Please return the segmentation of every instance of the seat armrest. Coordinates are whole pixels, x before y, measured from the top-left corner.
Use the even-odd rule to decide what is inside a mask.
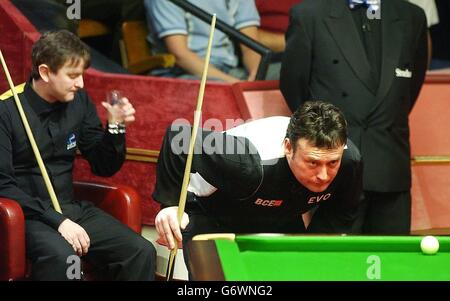
[[[141,199],[138,193],[132,188],[126,185],[116,184],[112,185],[101,183],[74,182],[74,195],[76,200],[84,200],[92,202],[97,206],[113,216],[123,223],[129,226],[135,232],[140,233],[142,228],[141,211]]]
[[[25,225],[23,212],[19,204],[12,200],[4,198],[0,198],[0,281],[23,279],[25,276],[26,269],[25,244]]]

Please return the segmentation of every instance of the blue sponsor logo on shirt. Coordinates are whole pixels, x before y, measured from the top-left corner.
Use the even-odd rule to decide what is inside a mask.
[[[67,150],[69,150],[75,148],[77,145],[76,141],[76,137],[74,133],[72,133],[69,137],[67,141]]]

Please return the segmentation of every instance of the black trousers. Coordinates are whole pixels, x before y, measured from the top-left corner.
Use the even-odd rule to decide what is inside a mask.
[[[358,216],[353,227],[354,233],[361,234],[384,235],[409,235],[411,226],[411,196],[410,191],[396,192],[380,192],[364,191],[360,208],[359,209]]]
[[[88,252],[83,258],[88,260],[102,275],[107,275],[110,280],[154,280],[156,257],[156,251],[152,244],[110,215],[97,208],[92,203],[81,201],[62,206],[63,214],[84,228],[90,238],[91,243]],[[77,255],[71,246],[61,235],[57,230],[38,220],[26,220],[26,235],[27,257],[31,260],[32,266],[31,276],[33,280],[55,280],[59,281],[74,280],[73,275],[69,276],[74,261],[70,259]]]

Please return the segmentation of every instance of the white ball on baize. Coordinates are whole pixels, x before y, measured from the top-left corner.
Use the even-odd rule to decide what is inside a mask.
[[[420,244],[422,252],[425,254],[429,255],[433,255],[437,253],[439,249],[439,242],[436,237],[432,236],[426,236],[421,240],[421,244]]]

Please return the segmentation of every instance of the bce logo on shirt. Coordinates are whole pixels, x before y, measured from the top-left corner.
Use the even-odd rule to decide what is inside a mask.
[[[72,133],[69,137],[67,141],[67,150],[69,150],[75,148],[77,145],[76,141],[76,137],[74,133]]]
[[[261,206],[268,207],[278,207],[282,205],[283,201],[284,200],[264,200],[260,198],[258,198],[255,202],[254,204]]]

